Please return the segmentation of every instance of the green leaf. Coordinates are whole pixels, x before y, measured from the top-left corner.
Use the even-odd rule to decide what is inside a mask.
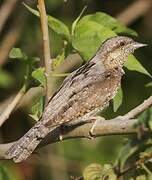
[[[119,88],[119,89],[116,95],[113,100],[113,109],[115,113],[119,108],[121,105],[123,101],[123,93],[122,88]]]
[[[32,106],[31,110],[31,114],[28,115],[31,117],[36,121],[38,121],[42,115],[44,108],[44,100],[43,96],[40,96],[37,100],[35,104]]]
[[[0,166],[0,180],[15,180],[16,179],[12,173],[11,173],[10,169],[5,166],[2,164]]]
[[[32,77],[37,80],[40,84],[40,86],[41,84],[44,88],[46,83],[45,73],[45,69],[41,67],[32,72]]]
[[[101,165],[96,163],[92,163],[92,164],[88,166],[84,169],[83,174],[84,180],[100,180],[101,179],[101,175],[102,167]]]
[[[138,149],[138,144],[135,144],[131,142],[133,141],[129,140],[129,142],[124,145],[121,150],[119,156],[118,161],[119,167],[120,165],[120,170],[122,170],[125,166],[126,162]]]
[[[10,59],[11,58],[15,58],[23,60],[21,59],[25,60],[27,57],[23,51],[19,48],[12,48],[9,54]]]
[[[137,180],[147,180],[146,175],[139,175],[141,176],[137,176],[136,179]]]
[[[100,164],[94,163],[88,166],[84,169],[83,174],[84,180],[98,180],[105,179],[116,180],[117,177],[116,176],[114,172],[113,168],[110,164],[106,164],[102,167]]]
[[[85,61],[89,60],[95,53],[103,41],[104,42],[107,38],[116,36],[116,34],[114,32],[107,28],[95,22],[91,21],[88,21],[83,23],[78,23],[78,25],[76,27],[75,32],[72,39],[72,44],[74,48],[78,51]]]
[[[87,6],[85,6],[82,10],[80,14],[72,24],[72,28],[71,33],[73,35],[77,24],[85,10],[86,10]]]
[[[8,73],[8,72],[1,69],[0,70],[0,87],[6,88],[11,86],[14,82],[14,80],[11,74]]]
[[[54,59],[53,60],[53,69],[56,69],[59,65],[63,63],[65,58],[65,51],[63,50],[64,51],[60,54]]]
[[[119,23],[116,19],[105,13],[101,12],[96,12],[98,13],[88,15],[83,17],[80,21],[79,23],[83,23],[88,21],[92,21],[97,23],[112,30],[113,31],[117,34],[124,34],[128,35],[137,36],[137,34],[134,30],[130,29]]]
[[[111,164],[104,164],[104,166],[101,175],[102,173],[102,179],[116,180],[117,178],[117,177]]]
[[[25,62],[26,64],[31,66],[35,65],[36,62],[40,61],[40,58],[36,57],[29,57],[19,48],[12,48],[9,54],[9,57],[15,59],[13,58],[18,59]]]
[[[53,17],[49,15],[48,16],[48,26],[55,32],[60,35],[69,42],[70,42],[70,33],[68,28],[64,23]],[[26,8],[33,14],[39,17],[40,17],[39,12],[36,10],[30,7],[24,3],[23,3]]]
[[[135,71],[142,73],[146,75],[147,75],[152,78],[151,74],[145,69],[142,65],[135,57],[136,56],[130,55],[129,54],[128,60],[125,64],[125,66],[128,70]]]
[[[69,39],[71,39],[69,30],[67,26],[62,22],[55,18],[49,15],[48,18],[48,26],[55,32],[60,35],[64,38],[69,42],[72,41]]]
[[[151,82],[147,84],[146,83],[146,87],[152,87],[152,82]]]

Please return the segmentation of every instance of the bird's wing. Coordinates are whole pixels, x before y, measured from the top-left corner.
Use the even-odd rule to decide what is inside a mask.
[[[97,108],[104,108],[107,104],[113,97],[115,95],[120,84],[121,77],[121,73],[117,72],[110,72],[108,71],[101,74],[100,75],[95,73],[94,76],[89,68],[89,72],[85,69],[85,73],[83,72],[82,70],[80,75],[74,77],[72,81],[74,82],[69,85],[65,90],[63,85],[63,88],[54,97],[50,103],[47,110],[46,109],[45,115],[46,115],[44,119],[46,120],[44,123],[46,127],[58,126],[82,117],[87,113]],[[84,73],[85,74],[86,72],[87,74],[85,77]],[[88,73],[91,73],[91,77],[89,74]],[[80,78],[79,76],[83,76]]]
[[[88,62],[76,70],[71,73],[70,75],[66,77],[58,89],[53,95],[50,99],[48,103],[49,104],[52,100],[64,87],[65,90],[65,88],[70,86],[73,81],[75,81],[79,79],[81,80],[83,76],[84,77],[87,72],[89,72],[91,67],[95,66],[95,63],[94,63],[90,61],[91,62]]]
[[[89,84],[92,84],[95,80],[97,77],[97,73],[99,73],[99,71],[94,71],[92,72],[92,69],[97,67],[95,63],[90,61],[76,70],[72,73],[66,78],[65,79],[59,88],[55,93],[51,99],[46,107],[42,116],[42,120],[49,120],[57,114],[59,114],[58,113],[62,107],[67,105],[70,98],[74,94],[76,94]],[[93,73],[94,72],[94,75]]]

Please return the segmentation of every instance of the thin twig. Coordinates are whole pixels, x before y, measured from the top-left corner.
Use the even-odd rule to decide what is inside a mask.
[[[24,83],[22,87],[15,97],[5,110],[0,116],[0,128],[4,122],[8,119],[10,115],[19,103],[21,99],[22,99],[28,88],[28,86],[29,82],[28,84],[29,76],[29,67],[27,64],[26,69],[26,73],[24,77]]]
[[[38,0],[38,7],[40,14],[41,25],[43,40],[44,57],[45,68],[46,82],[46,104],[48,100],[52,93],[52,85],[51,87],[52,81],[51,75],[52,69],[52,61],[50,53],[49,37],[48,28],[48,22],[47,18],[48,20],[46,13],[44,0]]]
[[[124,117],[126,119],[131,119],[135,117],[145,110],[146,109],[148,109],[151,105],[152,107],[152,96],[151,96],[141,104],[132,110],[127,113]]]
[[[35,102],[36,98],[44,94],[44,89],[41,87],[33,87],[29,89],[20,100],[18,104],[17,105],[14,110],[17,110],[19,108],[32,107],[30,106],[34,103],[32,102]],[[5,112],[5,110],[16,96],[16,94],[12,95],[6,99],[4,101],[0,102],[0,113],[1,115],[4,110]]]
[[[21,99],[24,95],[26,91],[26,88],[24,84],[23,86],[17,94],[13,100],[8,106],[5,110],[0,116],[0,127],[1,127],[3,123],[7,120],[12,112],[18,104],[19,103]]]

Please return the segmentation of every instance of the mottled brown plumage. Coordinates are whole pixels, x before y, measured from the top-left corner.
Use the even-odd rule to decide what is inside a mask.
[[[36,123],[34,127],[30,129],[27,133],[10,148],[6,154],[6,159],[13,159],[15,162],[19,162],[27,158],[34,150],[40,142],[49,132],[62,125],[69,123],[81,121],[81,119],[89,114],[94,110],[100,108],[104,108],[115,95],[120,85],[121,79],[123,72],[122,67],[126,60],[127,56],[131,53],[136,49],[144,45],[136,42],[134,42],[131,38],[125,37],[115,37],[106,41],[99,49],[94,57],[87,63],[72,73],[64,80],[62,84],[58,90],[50,100],[43,113],[41,120]]]

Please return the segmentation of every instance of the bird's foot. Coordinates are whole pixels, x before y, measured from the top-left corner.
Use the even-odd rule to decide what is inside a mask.
[[[89,132],[89,134],[88,138],[90,139],[94,139],[94,130],[96,126],[100,123],[102,123],[100,122],[105,120],[105,118],[104,117],[96,116],[97,117],[92,117],[91,120],[94,121],[92,126]]]

